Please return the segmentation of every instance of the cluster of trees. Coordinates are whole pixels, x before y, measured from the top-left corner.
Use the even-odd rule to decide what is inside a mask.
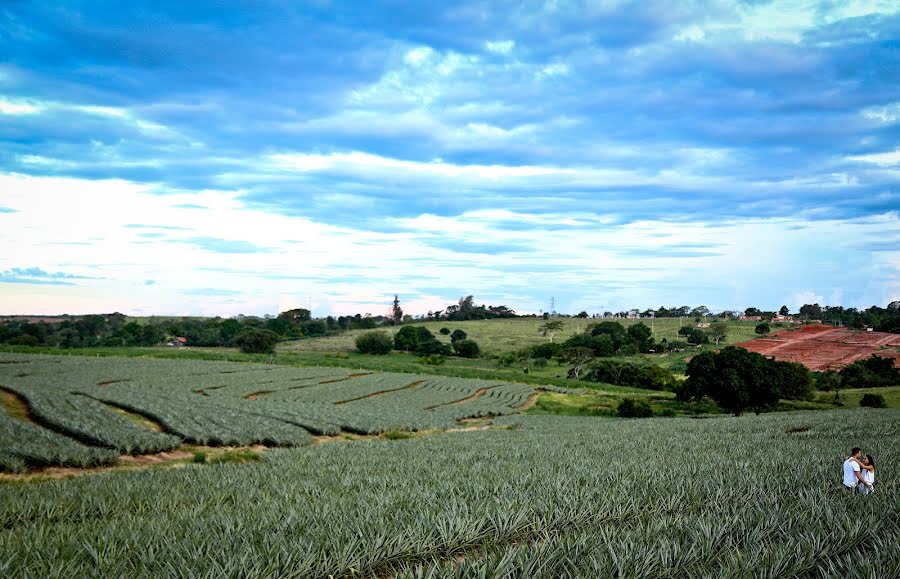
[[[687,379],[676,390],[678,399],[684,401],[699,400],[708,396],[723,408],[732,412],[737,416],[747,409],[751,409],[757,413],[772,408],[780,399],[809,400],[813,395],[813,378],[811,372],[800,363],[777,361],[741,348],[730,346],[717,352],[711,351],[704,352],[692,358],[687,367]]]
[[[445,356],[454,355],[467,358],[475,358],[481,355],[479,344],[468,338],[466,333],[460,329],[456,329],[452,333],[446,328],[442,328],[440,333],[444,335],[449,334],[451,341],[449,345],[441,341],[425,327],[408,325],[401,328],[393,337],[385,331],[366,332],[357,337],[356,342],[357,349],[360,353],[381,355],[386,354],[393,350],[403,351],[425,357],[430,356]]]
[[[455,321],[482,320],[500,318],[512,318],[517,317],[515,311],[504,305],[497,306],[487,305],[475,305],[473,295],[469,295],[460,298],[458,304],[451,305],[442,310],[429,311],[425,319],[438,321],[442,320]]]
[[[640,364],[606,359],[598,361],[588,368],[582,379],[587,381],[654,390],[662,390],[673,391],[677,389],[679,382],[673,372],[654,364]],[[570,369],[569,377],[574,378]]]
[[[59,322],[40,321],[35,323],[23,318],[8,320],[0,324],[0,343],[13,345],[42,346],[65,348],[157,346],[174,337],[184,337],[186,346],[205,347],[240,346],[234,340],[239,333],[246,329],[266,330],[275,334],[279,340],[321,336],[346,330],[377,328],[386,318],[357,315],[313,319],[307,309],[299,308],[283,312],[274,317],[238,316],[234,318],[198,318],[194,317],[172,318],[148,318],[139,322],[119,313],[78,316],[63,316]]]
[[[833,391],[837,393],[842,389],[866,388],[894,386],[900,385],[900,368],[895,367],[893,359],[873,355],[867,358],[861,359],[843,368],[839,372],[829,371],[818,373],[816,379],[816,385],[818,389],[826,391]]]

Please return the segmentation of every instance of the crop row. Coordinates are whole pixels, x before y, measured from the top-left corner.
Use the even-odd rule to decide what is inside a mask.
[[[114,477],[81,477],[52,484],[0,486],[0,569],[5,576],[39,576],[480,577],[896,577],[900,568],[900,504],[896,500],[900,482],[891,466],[900,461],[900,411],[844,410],[697,420],[675,418],[627,421],[545,416],[517,416],[518,429],[480,431],[404,440],[274,450],[262,464],[202,466],[123,473]],[[883,470],[874,496],[850,496],[839,488],[840,463],[853,443],[876,455]]]
[[[85,395],[58,390],[49,390],[37,387],[14,383],[6,380],[6,388],[15,392],[26,401],[34,418],[39,422],[54,430],[72,437],[86,444],[113,449],[126,454],[153,453],[169,450],[178,446],[181,440],[177,437],[145,429],[110,409],[103,404]]]
[[[114,463],[118,457],[118,453],[107,449],[92,448],[80,444],[65,436],[11,417],[0,411],[0,472],[18,472],[30,467],[39,467],[57,465],[84,468]]]

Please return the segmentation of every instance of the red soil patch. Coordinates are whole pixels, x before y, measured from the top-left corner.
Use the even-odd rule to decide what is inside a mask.
[[[799,362],[814,371],[835,370],[872,355],[893,359],[896,366],[900,357],[900,334],[856,331],[824,325],[808,325],[796,330],[785,330],[764,338],[747,341],[735,345],[750,351],[773,357],[778,360]]]

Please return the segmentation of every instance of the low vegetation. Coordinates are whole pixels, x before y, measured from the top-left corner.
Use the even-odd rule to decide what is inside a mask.
[[[659,418],[623,421],[557,416],[520,416],[497,419],[498,427],[517,423],[519,428],[486,430],[407,439],[324,445],[269,451],[262,462],[145,470],[35,484],[0,485],[0,565],[7,576],[64,576],[157,577],[188,573],[195,576],[308,577],[747,577],[893,577],[900,569],[900,510],[889,474],[874,495],[850,496],[839,489],[840,462],[852,445],[861,446],[886,466],[900,461],[895,437],[883,435],[900,429],[899,411],[859,409],[703,419]]]

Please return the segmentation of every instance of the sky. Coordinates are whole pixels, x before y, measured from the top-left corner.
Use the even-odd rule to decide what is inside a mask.
[[[900,4],[896,0],[722,1],[310,2],[279,1],[29,2],[12,0],[0,4],[0,309],[5,314],[262,315],[311,305],[314,315],[386,314],[396,293],[406,313],[423,314],[473,294],[477,303],[508,306],[524,314],[554,309],[569,313],[702,304],[718,310],[828,304],[862,308],[900,299]]]

